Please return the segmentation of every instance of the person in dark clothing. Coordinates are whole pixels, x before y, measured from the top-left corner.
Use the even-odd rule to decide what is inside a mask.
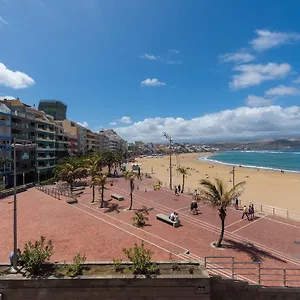
[[[191,213],[196,214],[198,214],[198,205],[196,201],[194,199],[191,204]]]
[[[182,192],[181,191],[181,187],[182,186],[178,185],[178,193]]]

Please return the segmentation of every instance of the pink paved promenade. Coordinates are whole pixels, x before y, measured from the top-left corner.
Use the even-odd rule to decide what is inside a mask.
[[[55,247],[54,261],[70,261],[77,252],[85,253],[88,261],[110,260],[118,258],[125,258],[122,251],[123,247],[132,247],[134,242],[144,241],[147,247],[153,251],[155,260],[199,260],[204,261],[204,256],[218,256],[235,257],[236,262],[262,262],[261,267],[284,268],[300,268],[300,244],[296,242],[300,235],[300,223],[267,215],[258,216],[254,221],[241,220],[241,212],[229,208],[226,220],[226,230],[224,240],[226,248],[219,250],[212,247],[211,243],[215,242],[219,236],[220,224],[217,210],[209,206],[200,206],[201,215],[190,215],[190,208],[191,197],[183,194],[176,196],[165,188],[154,192],[149,181],[137,182],[133,200],[133,211],[126,210],[129,205],[129,183],[120,178],[110,189],[105,191],[106,208],[100,210],[98,202],[90,204],[92,193],[91,188],[86,188],[78,203],[72,205],[66,204],[64,196],[61,201],[34,189],[18,195],[18,227],[19,245],[21,249],[28,240],[37,240],[42,234],[48,239],[52,239]],[[0,235],[2,239],[0,250],[0,262],[7,262],[9,254],[12,248],[12,232],[13,208],[12,197],[0,200],[0,216],[1,220]],[[182,226],[176,229],[156,219],[156,213],[168,214],[175,209],[179,214]],[[149,225],[140,229],[132,225],[133,212],[147,207],[149,214]],[[210,271],[226,276],[231,276],[230,264],[214,264],[214,266],[228,267],[228,270]],[[250,274],[237,276],[237,278],[257,282],[257,274],[255,270]],[[263,284],[280,284],[274,280],[282,280],[282,275],[273,270],[273,276],[274,282],[267,282]],[[112,193],[120,194],[126,197],[124,201],[109,200]],[[231,259],[220,259],[220,262],[227,262]],[[300,275],[300,271],[290,270],[295,273]],[[186,250],[190,251],[189,255],[184,254]],[[299,281],[292,285],[300,285]],[[97,202],[99,197],[97,192]]]

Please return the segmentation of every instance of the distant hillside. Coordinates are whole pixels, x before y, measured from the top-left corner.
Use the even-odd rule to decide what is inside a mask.
[[[276,139],[264,140],[249,142],[238,143],[238,142],[221,143],[217,143],[207,144],[205,144],[211,147],[216,148],[222,150],[290,150],[300,150],[300,138],[289,138],[285,139]]]

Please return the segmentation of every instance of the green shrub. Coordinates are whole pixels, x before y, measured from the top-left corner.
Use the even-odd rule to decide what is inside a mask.
[[[86,256],[79,253],[77,253],[73,259],[73,263],[68,265],[67,266],[67,275],[73,277],[71,276],[81,275],[84,268],[83,264],[84,264],[86,260]]]
[[[134,247],[135,248],[130,248],[128,249],[124,248],[123,251],[127,257],[132,263],[132,270],[134,274],[145,275],[147,276],[153,274],[157,274],[158,270],[156,266],[156,265],[151,262],[152,256],[153,253],[149,250],[144,248],[144,243],[142,240],[141,246],[138,246],[135,242]]]
[[[113,259],[114,268],[115,272],[123,272],[124,269],[121,264],[122,264],[122,260],[120,259],[115,259],[114,261]]]
[[[45,241],[45,237],[41,236],[40,240],[39,241],[35,241],[34,244],[30,241],[26,244],[25,245],[23,255],[21,256],[21,260],[27,272],[31,275],[37,275],[42,274],[43,270],[44,264],[49,261],[53,253],[53,247],[52,242],[50,239],[46,244]]]
[[[42,182],[41,180],[40,185],[44,186],[45,185],[52,185],[58,180],[54,177],[47,180],[43,181]]]

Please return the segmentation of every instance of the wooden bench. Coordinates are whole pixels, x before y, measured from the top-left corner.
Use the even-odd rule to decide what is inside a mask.
[[[156,219],[164,222],[173,226],[174,227],[179,227],[180,225],[180,221],[172,221],[169,217],[168,215],[161,214],[157,214],[156,217]]]
[[[120,195],[116,194],[111,194],[111,198],[114,199],[118,200],[119,201],[125,200],[124,199],[124,197]]]

